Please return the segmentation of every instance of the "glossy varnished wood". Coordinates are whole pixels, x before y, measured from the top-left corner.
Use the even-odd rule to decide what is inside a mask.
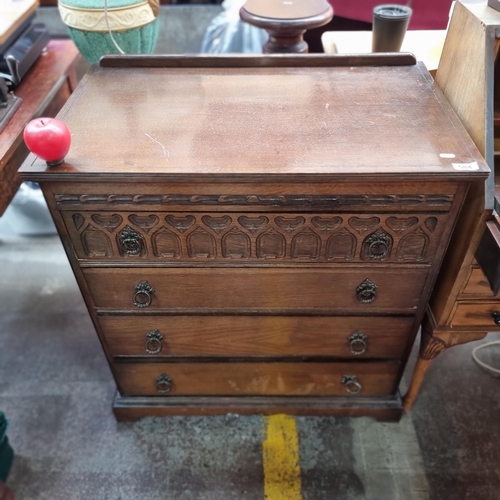
[[[71,41],[63,40],[57,41],[53,40],[49,44],[45,53],[41,55],[16,89],[14,94],[22,99],[22,103],[1,133],[0,140],[0,216],[4,212],[21,183],[21,179],[17,171],[29,152],[24,143],[22,136],[24,128],[30,120],[39,116],[55,116],[69,97],[76,84],[75,65],[80,56],[75,46]]]
[[[170,315],[141,317],[119,316],[100,316],[99,321],[108,347],[113,356],[145,356],[149,358],[178,357],[290,356],[302,357],[313,356],[350,358],[356,360],[368,358],[395,359],[400,358],[407,343],[413,323],[413,317],[350,317],[280,316],[180,316]],[[156,329],[163,338],[160,342],[152,341],[147,345],[148,334]],[[364,344],[351,338],[356,333],[363,336],[366,351],[362,353]]]
[[[201,68],[95,68],[91,76],[83,81],[75,97],[61,114],[73,134],[72,148],[64,164],[48,172],[44,163],[37,161],[25,170],[38,173],[37,178],[79,178],[100,173],[103,178],[119,171],[124,178],[142,176],[216,179],[231,175],[233,182],[251,175],[279,176],[292,180],[305,179],[309,176],[342,176],[346,179],[377,174],[396,178],[403,173],[429,178],[470,177],[470,173],[453,170],[452,163],[478,161],[480,175],[487,175],[488,170],[451,109],[437,97],[438,92],[423,65],[388,67],[309,67],[305,61],[303,67]],[[441,153],[455,155],[453,159],[440,157]],[[449,128],[447,135],[432,132]],[[385,130],[392,130],[389,141]],[[92,140],[86,140],[91,130]]]

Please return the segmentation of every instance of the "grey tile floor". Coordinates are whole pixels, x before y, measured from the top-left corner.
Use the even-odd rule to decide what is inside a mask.
[[[17,237],[0,219],[0,406],[10,421],[8,436],[17,454],[8,481],[18,500],[65,500],[92,499],[119,500],[194,499],[199,500],[264,499],[262,449],[266,421],[260,416],[243,416],[147,418],[134,423],[116,423],[111,412],[114,383],[58,237]],[[352,419],[297,417],[301,499],[399,500],[500,500],[500,381],[477,368],[470,358],[471,344],[447,351],[433,363],[414,411],[396,424],[379,423],[369,418]],[[500,349],[490,357],[500,364]]]

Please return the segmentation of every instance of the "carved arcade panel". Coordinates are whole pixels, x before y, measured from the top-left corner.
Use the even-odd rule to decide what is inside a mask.
[[[91,260],[109,259],[156,260],[176,262],[189,261],[241,261],[266,262],[287,261],[311,263],[352,262],[428,263],[433,259],[446,224],[447,214],[416,214],[409,216],[398,216],[391,214],[364,215],[358,214],[317,214],[203,213],[116,213],[66,212],[62,214],[79,258]]]

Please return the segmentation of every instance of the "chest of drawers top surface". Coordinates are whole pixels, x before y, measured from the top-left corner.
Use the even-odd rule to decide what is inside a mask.
[[[269,67],[226,67],[202,67],[194,58],[191,67],[96,67],[87,75],[60,115],[72,131],[72,146],[64,164],[48,170],[43,161],[32,158],[21,170],[24,177],[33,179],[84,178],[95,174],[103,179],[119,173],[125,177],[156,176],[175,178],[208,177],[212,180],[229,176],[234,179],[263,175],[292,178],[335,176],[349,179],[351,175],[418,176],[443,177],[486,176],[487,167],[423,65],[417,64],[398,66],[332,66],[332,60],[305,57],[287,67],[266,63]],[[476,170],[457,170],[452,164],[465,164],[477,161]]]

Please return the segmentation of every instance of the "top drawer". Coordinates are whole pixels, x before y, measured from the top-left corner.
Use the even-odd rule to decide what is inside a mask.
[[[173,263],[188,262],[304,262],[317,263],[350,261],[355,262],[431,263],[435,256],[449,215],[445,213],[413,213],[406,215],[384,214],[357,214],[229,212],[121,212],[63,211],[62,215],[79,260],[127,262],[148,262],[161,261]]]

